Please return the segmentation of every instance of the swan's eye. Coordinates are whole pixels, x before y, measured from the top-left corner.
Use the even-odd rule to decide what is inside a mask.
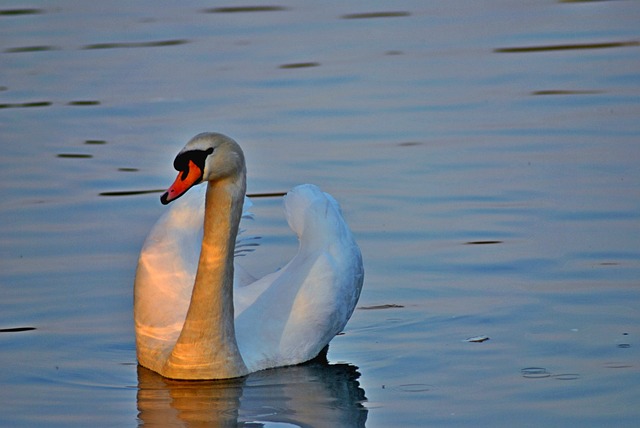
[[[209,148],[206,150],[192,150],[181,153],[176,157],[173,164],[175,169],[179,171],[183,172],[182,179],[186,178],[189,172],[189,161],[191,161],[196,165],[203,171],[206,157],[214,152],[214,148]]]

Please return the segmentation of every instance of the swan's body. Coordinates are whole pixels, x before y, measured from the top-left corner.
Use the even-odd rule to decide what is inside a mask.
[[[300,242],[299,251],[285,267],[256,281],[234,263],[234,252],[245,196],[245,166],[242,151],[234,141],[220,134],[206,133],[194,137],[176,158],[174,165],[180,172],[174,184],[162,198],[164,204],[184,195],[160,219],[150,233],[141,252],[135,282],[134,311],[138,360],[140,364],[167,377],[183,379],[216,379],[236,377],[267,368],[297,364],[313,359],[346,324],[358,300],[363,280],[363,271],[361,254],[335,200],[312,185],[297,186],[285,198],[285,216]],[[185,194],[189,187],[207,180],[207,186],[200,186]]]

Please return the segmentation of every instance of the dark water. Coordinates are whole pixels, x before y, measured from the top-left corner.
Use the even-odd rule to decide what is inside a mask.
[[[369,2],[282,2],[277,3],[33,1],[0,6],[0,181],[0,426],[134,426],[140,423],[215,426],[637,426],[640,392],[640,167],[640,3],[631,1]],[[132,320],[132,285],[137,255],[146,233],[162,211],[157,192],[173,180],[172,158],[189,137],[204,130],[225,132],[243,144],[248,160],[250,193],[280,192],[305,181],[317,184],[340,200],[365,256],[366,280],[360,304],[343,335],[334,338],[325,363],[257,373],[239,381],[192,383],[166,381],[136,366]],[[275,198],[255,199],[255,232],[263,237],[263,248],[245,259],[256,275],[282,265],[296,248]]]

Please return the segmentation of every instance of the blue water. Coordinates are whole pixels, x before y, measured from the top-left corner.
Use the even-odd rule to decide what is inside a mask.
[[[0,5],[0,181],[0,426],[135,426],[141,424],[187,426],[200,420],[204,426],[635,426],[640,416],[640,327],[640,122],[640,3],[627,1],[541,2],[307,2],[251,3],[248,9],[217,2],[127,2],[36,1]],[[221,131],[241,142],[248,160],[249,193],[280,192],[302,182],[316,183],[338,199],[363,251],[367,276],[359,305],[343,334],[333,339],[325,362],[257,373],[239,381],[195,383],[167,381],[136,366],[132,318],[132,287],[137,255],[148,230],[163,211],[157,193],[140,193],[168,187],[174,177],[172,158],[190,137],[201,131]],[[260,275],[281,266],[296,249],[276,198],[255,199],[253,233],[263,236],[261,249],[245,258],[249,270]]]

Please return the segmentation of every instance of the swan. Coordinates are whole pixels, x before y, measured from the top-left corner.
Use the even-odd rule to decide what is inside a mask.
[[[361,253],[335,199],[315,186],[306,184],[295,187],[284,198],[284,211],[288,224],[299,240],[298,252],[284,267],[259,279],[254,278],[238,265],[233,254],[244,241],[238,238],[240,220],[249,216],[245,211],[246,168],[243,151],[233,139],[219,133],[201,133],[192,138],[178,154],[173,164],[179,175],[160,200],[164,204],[173,203],[152,228],[142,247],[137,266],[134,287],[134,314],[137,356],[139,364],[167,378],[180,379],[223,379],[241,377],[259,370],[299,364],[314,359],[345,326],[353,312],[360,295],[364,273]]]

